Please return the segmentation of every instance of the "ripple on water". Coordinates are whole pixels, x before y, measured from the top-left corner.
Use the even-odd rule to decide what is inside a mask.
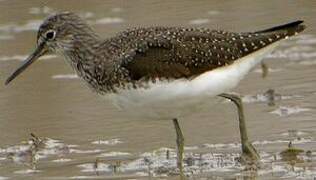
[[[316,60],[311,60],[309,61],[303,61],[299,62],[299,64],[304,65],[316,65]],[[316,55],[315,56],[316,58]]]
[[[316,36],[311,34],[303,34],[298,36],[293,40],[297,40],[296,41],[297,44],[306,45],[316,45]]]
[[[310,134],[310,133],[302,131],[294,130],[288,130],[287,132],[281,133],[281,136],[296,137],[305,136],[309,134]]]
[[[206,144],[208,143],[204,144],[203,143],[202,147],[209,148],[219,149],[224,148],[238,148],[242,145],[239,143],[235,143],[221,144],[222,143],[216,144]]]
[[[31,140],[23,142],[19,145],[9,146],[10,147],[0,149],[1,151],[2,158],[5,160],[10,160],[15,163],[20,164],[25,164],[30,165],[33,167],[35,166],[37,161],[44,159],[48,157],[57,156],[64,156],[69,153],[69,148],[63,143],[57,140],[52,139],[48,138],[39,138],[35,137],[38,139],[34,140],[35,138]]]
[[[99,162],[98,164],[93,163],[89,163],[77,165],[80,169],[81,167],[81,172],[94,172],[98,171],[107,172],[112,172],[112,168],[111,168],[110,164],[102,163]]]
[[[283,116],[288,116],[293,114],[297,114],[303,112],[311,111],[312,110],[308,108],[304,108],[297,106],[279,106],[278,108],[273,111],[272,111],[269,113],[276,114],[282,117]]]
[[[84,19],[89,19],[95,16],[96,15],[92,12],[83,12],[79,13],[79,16]]]
[[[26,169],[22,170],[14,171],[14,173],[19,174],[30,174],[42,172],[41,170],[29,169]]]
[[[119,17],[103,17],[105,18],[98,19],[94,21],[94,24],[98,24],[102,25],[105,24],[119,24],[125,22],[125,20]]]
[[[283,71],[283,69],[279,68],[268,68],[268,72],[271,73],[273,73]],[[260,68],[255,69],[253,72],[258,73],[262,74],[260,73],[262,73],[262,69]]]
[[[101,150],[97,149],[88,150],[70,149],[70,153],[97,153],[97,159],[89,163],[85,163],[77,165],[81,172],[90,173],[92,172],[104,175],[104,177],[111,177],[115,173],[123,173],[124,175],[137,177],[146,176],[162,177],[177,173],[177,161],[175,149],[162,147],[156,150],[140,154],[131,158],[131,153],[115,151],[100,154]],[[224,176],[228,174],[239,176],[245,176],[242,170],[246,167],[239,162],[240,153],[228,153],[216,152],[211,152],[215,149],[234,151],[240,148],[240,143],[229,143],[227,144],[207,144],[196,146],[190,146],[186,148],[184,163],[184,169],[186,174],[191,176],[210,173],[215,173]],[[264,165],[258,172],[259,176],[273,175],[274,177],[305,178],[309,178],[316,174],[312,171],[316,167],[311,167],[302,171],[302,164],[294,165],[294,170],[287,162],[283,161],[278,151],[273,153],[262,151],[260,147],[264,147],[275,144],[279,144],[283,146],[289,143],[289,140],[280,140],[272,140],[254,141],[253,144],[259,146],[259,150],[261,161]],[[65,146],[60,140],[45,138],[45,145],[42,149],[54,149]],[[17,145],[2,149],[0,153],[9,152],[15,152],[28,149],[26,145]],[[304,138],[296,138],[291,141],[293,145],[301,144],[315,143],[312,138],[306,137]],[[315,152],[310,151],[310,153],[302,153],[299,158],[305,161],[309,161],[315,156]],[[31,169],[24,169],[13,172],[16,174],[27,174],[38,173],[42,171]],[[61,163],[77,160],[65,157],[52,160],[46,159],[52,162]],[[44,151],[47,156],[57,153],[54,151]],[[93,178],[92,176],[87,176],[87,178]],[[107,157],[116,157],[114,159]],[[100,159],[105,156],[104,160]],[[202,150],[203,153],[197,151]]]
[[[262,103],[260,102],[266,103],[271,106],[274,105],[276,101],[287,100],[295,98],[300,98],[304,96],[300,95],[282,95],[274,91],[276,90],[273,89],[269,89],[263,93],[261,93],[253,95],[239,95],[244,103]],[[229,100],[226,100],[222,102],[229,102]],[[233,93],[237,95],[239,94],[235,93]]]
[[[43,22],[43,19],[30,19],[23,23],[19,24],[13,23],[0,25],[0,32],[5,33],[19,33],[27,31],[37,31],[40,26]],[[104,17],[99,19],[93,20],[89,20],[88,23],[93,24],[101,24],[99,25],[106,24],[120,24],[125,22],[124,18],[118,17]],[[50,14],[54,11],[53,10],[47,7],[42,8],[34,7],[28,11],[32,14]],[[93,18],[94,14],[89,12],[79,14],[84,18],[87,19]]]
[[[313,39],[309,41],[309,44],[303,44],[305,43],[299,44],[298,44],[292,40],[291,41],[287,41],[287,45],[285,42],[285,47],[281,48],[266,56],[266,58],[283,59],[285,59],[296,62],[297,61],[301,62],[304,61],[311,61],[315,60],[316,56],[315,48],[315,44],[312,43],[315,41],[316,41],[316,38],[315,35]],[[306,40],[301,40],[301,42],[304,42]],[[295,45],[295,46],[292,45],[296,44]]]
[[[0,56],[0,61],[21,61],[25,60],[28,56],[29,55],[17,55],[7,56],[3,55],[5,56]],[[56,58],[56,55],[46,55],[41,57],[38,59],[45,60],[55,58]]]
[[[69,179],[77,179],[75,180],[82,179],[103,179],[98,176],[71,176],[73,177],[69,177]]]
[[[104,140],[99,140],[91,142],[91,144],[102,145],[115,145],[123,143],[123,141],[122,141],[118,138],[114,138],[116,139]]]
[[[62,163],[67,162],[73,161],[71,160],[73,159],[62,158],[58,159],[52,160],[52,162]]]
[[[52,79],[78,79],[79,77],[75,74],[59,74],[58,75],[54,75],[53,74]]]
[[[8,24],[0,25],[0,31],[8,33],[18,33],[26,31],[37,31],[39,27],[43,21],[44,20],[34,19],[33,20],[29,20],[26,22],[22,24]]]
[[[2,34],[0,34],[0,41],[3,40],[9,40],[14,39],[14,36],[10,35]]]
[[[116,13],[122,12],[123,10],[123,8],[117,7],[113,7],[115,8],[111,8],[111,12]]]
[[[100,157],[118,157],[129,156],[132,154],[128,152],[124,152],[114,151],[112,152],[102,153],[97,156]]]
[[[86,150],[74,149],[70,149],[70,153],[83,154],[88,154],[99,153],[103,151],[99,149]]]
[[[262,141],[255,141],[251,144],[256,145],[262,145],[277,144],[282,144],[286,143],[286,144],[290,142],[289,140],[264,140]],[[293,145],[294,144],[302,144],[306,143],[315,142],[312,138],[308,138],[309,137],[305,138],[298,138],[291,141]]]
[[[315,49],[316,41],[316,36],[311,34],[304,34],[292,38],[288,40],[281,44],[281,48],[278,49],[272,53],[266,56],[266,58],[283,59],[285,59],[289,60],[293,62],[298,62],[299,64],[306,65],[312,65],[316,64],[316,53],[314,49]]]
[[[47,6],[43,6],[45,7],[35,7],[29,8],[29,12],[30,14],[39,15],[47,15],[55,12],[53,9]]]
[[[199,25],[206,24],[210,22],[210,19],[205,18],[202,18],[198,19],[194,19],[189,21],[189,24],[194,25]]]
[[[220,14],[220,11],[214,10],[210,10],[206,13],[209,15],[216,15]]]

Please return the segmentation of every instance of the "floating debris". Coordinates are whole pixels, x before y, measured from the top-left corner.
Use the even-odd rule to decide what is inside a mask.
[[[24,142],[20,145],[11,146],[4,149],[1,149],[1,153],[5,155],[6,159],[10,160],[15,163],[20,164],[24,164],[31,167],[34,170],[36,170],[36,165],[37,163],[40,159],[44,159],[50,156],[56,155],[59,156],[63,156],[69,153],[69,150],[67,146],[57,140],[55,140],[48,138],[42,138],[37,136],[33,133],[31,133],[31,137],[29,141]]]
[[[313,177],[316,173],[313,173],[316,169],[313,165],[312,159],[316,157],[316,153],[311,150],[304,152],[298,148],[294,148],[293,145],[303,145],[316,143],[313,138],[305,137],[296,137],[297,134],[306,135],[300,131],[290,130],[286,134],[282,132],[282,136],[288,135],[292,138],[291,142],[287,139],[256,141],[252,144],[259,147],[262,166],[258,171],[250,165],[241,163],[240,159],[241,153],[232,153],[240,151],[240,143],[216,144],[209,144],[197,145],[186,147],[184,158],[184,174],[189,178],[210,177],[210,173],[216,177],[247,177],[253,177],[254,175],[258,177],[291,178],[299,177],[303,179]],[[104,152],[99,149],[82,150],[76,145],[71,148],[60,141],[47,138],[42,138],[32,134],[30,140],[22,145],[0,149],[0,156],[9,152],[24,152],[29,149],[30,144],[36,146],[38,159],[44,161],[47,159],[49,162],[62,163],[72,161],[76,162],[78,154],[84,153],[91,154],[95,160],[91,160],[90,163],[84,163],[77,165],[82,173],[95,173],[95,176],[74,176],[66,178],[75,179],[81,177],[93,179],[101,178],[122,177],[134,178],[141,177],[147,177],[149,178],[177,176],[179,173],[177,167],[176,150],[163,147],[153,151],[139,154],[118,151]],[[288,144],[288,148],[280,152],[266,152],[260,149],[272,145],[275,147],[283,146]],[[15,171],[14,174],[29,174],[42,172],[38,170],[29,168]],[[55,158],[60,156],[57,149],[64,146],[68,147],[68,152],[62,158]]]
[[[296,163],[300,162],[304,162],[303,160],[298,158],[298,155],[304,152],[304,150],[296,148],[294,148],[292,142],[290,141],[288,145],[288,148],[280,153],[281,156],[283,161],[287,161],[288,162],[292,165],[294,165]]]
[[[118,173],[121,165],[121,161],[117,160],[113,163],[111,163],[109,167],[111,168],[113,173],[116,174]]]
[[[229,174],[239,177],[249,177],[255,175],[261,177],[272,174],[275,178],[286,177],[304,177],[312,177],[312,170],[302,171],[301,164],[303,161],[310,162],[316,154],[312,151],[306,151],[306,153],[292,146],[298,144],[315,143],[311,138],[303,138],[299,137],[292,140],[287,150],[281,152],[275,153],[260,151],[261,162],[265,165],[261,169],[257,170],[248,165],[244,165],[240,163],[240,153],[231,153],[232,149],[239,151],[240,143],[216,144],[207,144],[196,146],[191,146],[187,148],[184,157],[184,167],[185,175],[189,177],[210,177],[206,174],[215,173],[219,178]],[[115,151],[104,153],[97,149],[89,150],[74,150],[70,148],[68,152],[75,153],[90,153],[97,154],[97,158],[90,163],[85,163],[77,165],[82,173],[95,173],[97,176],[86,176],[92,179],[105,177],[109,178],[114,176],[121,177],[121,175],[135,177],[165,177],[174,176],[179,174],[176,163],[176,153],[175,149],[165,148],[160,148],[151,152],[147,152],[137,155],[131,156],[131,153]],[[29,142],[33,142],[41,149],[48,149],[56,146],[60,141],[47,138],[40,138],[33,134]],[[269,141],[266,140],[262,141],[257,141],[253,142],[254,145],[267,146],[275,144],[288,144],[290,140],[275,140]],[[35,169],[26,169],[15,171],[16,174],[31,174],[41,172]],[[60,158],[49,161],[59,163],[74,161],[76,159],[64,158]],[[0,153],[4,153],[6,149],[1,149]],[[217,149],[221,152],[211,152]],[[20,147],[20,149],[28,149],[25,147]],[[106,157],[103,160],[99,157]],[[291,157],[286,159],[285,157]]]

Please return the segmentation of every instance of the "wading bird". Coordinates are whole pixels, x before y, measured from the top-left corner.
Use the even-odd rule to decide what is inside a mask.
[[[161,119],[173,120],[177,136],[177,149],[178,159],[177,164],[181,174],[184,172],[182,163],[183,157],[184,139],[177,119],[198,105],[210,102],[212,97],[220,96],[231,100],[237,105],[239,116],[239,124],[243,156],[255,161],[259,159],[259,155],[248,139],[241,100],[238,96],[226,93],[234,88],[253,67],[261,62],[263,57],[270,52],[283,40],[304,30],[303,21],[297,21],[263,30],[254,32],[237,33],[203,28],[160,27],[137,28],[124,31],[108,39],[102,39],[80,18],[73,13],[65,12],[50,16],[39,27],[37,38],[37,48],[7,80],[6,85],[37,59],[47,53],[55,53],[63,56],[81,78],[96,92],[111,99],[118,106],[123,109],[135,111],[140,114],[155,114]]]

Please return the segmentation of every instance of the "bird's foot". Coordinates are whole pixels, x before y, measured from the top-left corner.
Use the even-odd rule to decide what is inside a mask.
[[[242,146],[242,154],[240,158],[242,165],[243,163],[246,167],[245,170],[256,170],[260,168],[260,157],[257,151],[250,142],[246,141]]]

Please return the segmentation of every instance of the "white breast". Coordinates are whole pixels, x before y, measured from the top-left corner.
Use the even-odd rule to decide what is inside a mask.
[[[144,116],[148,118],[163,119],[169,120],[172,118],[184,116],[188,113],[192,113],[198,110],[202,106],[210,106],[215,103],[218,103],[218,99],[214,101],[214,97],[222,93],[231,91],[235,87],[236,87],[242,78],[256,65],[261,62],[262,59],[266,54],[271,52],[279,43],[277,42],[238,60],[230,65],[206,72],[191,80],[182,79],[171,81],[159,81],[155,83],[149,83],[145,88],[125,90],[120,90],[116,93],[107,95],[107,98],[113,101],[114,104],[129,115]]]

